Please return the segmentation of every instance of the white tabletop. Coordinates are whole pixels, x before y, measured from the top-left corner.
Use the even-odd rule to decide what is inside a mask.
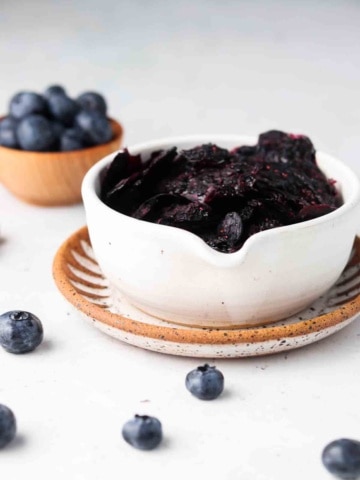
[[[320,462],[321,451],[329,441],[341,437],[360,439],[359,387],[360,331],[357,321],[333,336],[307,347],[272,356],[245,359],[210,361],[224,372],[226,388],[223,396],[212,402],[203,402],[190,396],[183,383],[188,371],[205,362],[201,359],[182,358],[154,353],[115,341],[87,324],[59,293],[53,281],[51,270],[54,255],[61,243],[86,222],[83,207],[43,208],[23,204],[0,186],[0,227],[3,240],[0,246],[0,311],[23,309],[35,313],[44,323],[45,341],[35,352],[19,356],[0,351],[0,401],[13,409],[18,421],[18,439],[1,452],[1,476],[16,480],[23,478],[85,480],[131,478],[231,480],[295,480],[331,478]],[[42,90],[51,83],[62,83],[72,96],[89,89],[101,91],[109,101],[110,113],[124,124],[126,145],[162,137],[191,133],[227,133],[255,135],[272,128],[308,134],[317,148],[339,157],[360,174],[360,127],[360,4],[356,1],[260,1],[122,0],[55,2],[2,2],[0,14],[1,111],[6,111],[9,97],[20,89]],[[165,440],[161,448],[150,452],[136,451],[121,439],[122,424],[136,413],[156,415],[163,424]]]

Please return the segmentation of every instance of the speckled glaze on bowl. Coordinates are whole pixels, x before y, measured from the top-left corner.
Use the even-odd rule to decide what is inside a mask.
[[[335,211],[316,219],[297,224],[264,231],[251,236],[240,250],[231,254],[220,253],[208,246],[201,238],[184,230],[138,220],[112,210],[99,199],[100,184],[99,176],[104,167],[113,159],[114,155],[108,156],[91,168],[85,176],[82,186],[82,192],[90,238],[96,259],[105,275],[113,287],[118,289],[133,305],[151,315],[168,321],[191,326],[229,328],[267,324],[288,317],[305,308],[334,284],[347,263],[358,227],[358,220],[360,197],[360,184],[355,174],[342,162],[326,154],[317,152],[317,163],[326,176],[337,180],[337,185],[343,196],[344,204]],[[176,146],[180,149],[189,148],[206,143],[213,143],[225,148],[256,143],[257,139],[250,136],[200,136],[173,138],[129,147],[131,154],[141,154],[145,160],[152,151]]]
[[[57,206],[74,204],[82,201],[81,186],[85,174],[94,164],[105,156],[119,149],[123,138],[123,126],[118,122],[110,118],[113,134],[113,138],[105,144],[79,150],[64,152],[38,152],[18,150],[0,146],[0,182],[14,195],[21,200],[31,204],[43,206]]]

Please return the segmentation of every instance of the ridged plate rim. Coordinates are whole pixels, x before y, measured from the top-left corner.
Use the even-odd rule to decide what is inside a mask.
[[[118,313],[112,312],[103,307],[92,302],[82,294],[73,282],[79,280],[68,266],[74,264],[74,252],[84,255],[80,242],[85,242],[91,245],[86,224],[64,241],[54,256],[53,265],[53,275],[55,283],[60,292],[73,307],[86,317],[95,322],[96,326],[111,336],[115,336],[128,343],[148,349],[173,354],[193,356],[216,356],[233,357],[261,355],[300,347],[318,340],[338,331],[355,319],[360,310],[360,295],[356,295],[330,312],[304,320],[300,320],[288,325],[280,323],[258,327],[230,329],[220,328],[196,328],[181,326],[167,322],[159,322],[156,318],[156,324],[145,323]],[[353,254],[348,266],[360,264],[360,238],[356,237],[354,244]],[[199,353],[197,348],[202,346],[214,347]],[[260,345],[262,348],[252,348]],[[96,261],[89,258],[96,265]],[[228,346],[230,351],[225,351]]]

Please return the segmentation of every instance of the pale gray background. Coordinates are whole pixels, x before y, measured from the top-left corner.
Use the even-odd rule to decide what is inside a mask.
[[[215,361],[226,376],[227,394],[217,402],[203,403],[189,397],[184,387],[185,374],[201,362],[197,360],[163,356],[124,345],[103,335],[81,320],[56,290],[51,274],[52,259],[59,245],[86,221],[82,205],[50,209],[22,204],[0,186],[0,229],[4,240],[0,247],[0,310],[20,308],[32,311],[44,321],[45,343],[33,354],[20,357],[0,352],[0,400],[13,408],[19,420],[19,439],[0,455],[1,475],[12,480],[23,478],[85,480],[130,478],[135,479],[279,480],[330,479],[320,462],[320,452],[327,442],[342,435],[360,439],[359,389],[360,333],[358,322],[322,342],[284,355],[233,361]],[[318,149],[337,155],[360,174],[359,154],[360,150],[360,1],[233,1],[108,1],[0,1],[0,110],[5,113],[10,95],[21,89],[39,90],[54,82],[64,84],[72,96],[90,88],[105,93],[112,114],[125,126],[125,145],[171,135],[202,133],[256,134],[274,127],[309,134]],[[121,425],[135,413],[156,414],[163,422],[166,440],[162,449],[146,454],[133,450],[120,439]]]
[[[10,93],[23,88],[39,90],[53,82],[62,82],[73,96],[83,90],[97,88],[106,95],[110,105],[110,113],[123,121],[126,128],[126,142],[132,143],[170,134],[216,132],[257,134],[268,128],[292,129],[309,134],[319,149],[325,149],[355,165],[359,151],[360,97],[359,39],[360,5],[358,1],[311,0],[297,1],[172,0],[142,1],[138,0],[40,1],[32,2],[2,0],[0,11],[1,108],[5,111]]]

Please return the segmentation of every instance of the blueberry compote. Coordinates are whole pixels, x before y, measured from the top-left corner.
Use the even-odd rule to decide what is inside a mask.
[[[317,165],[314,146],[308,137],[272,130],[260,135],[256,145],[237,147],[230,151],[213,144],[204,144],[191,149],[181,150],[175,147],[165,150],[154,151],[145,162],[139,155],[132,155],[126,149],[118,154],[102,174],[101,200],[112,209],[141,220],[185,229],[199,236],[210,246],[219,252],[230,253],[237,251],[251,235],[264,230],[305,221],[330,213],[342,204],[341,196],[335,187],[335,180],[326,178]]]

